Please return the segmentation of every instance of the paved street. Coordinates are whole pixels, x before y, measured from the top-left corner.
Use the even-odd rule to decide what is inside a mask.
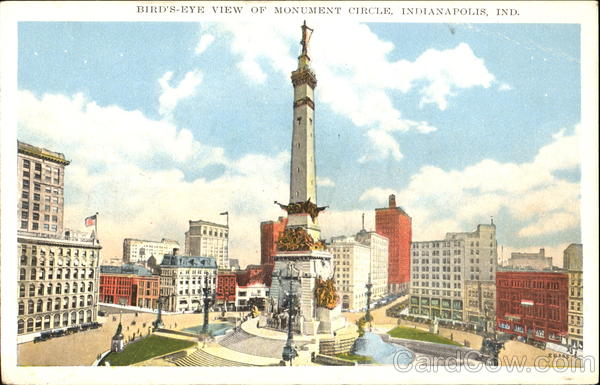
[[[110,341],[116,330],[119,320],[119,316],[115,314],[106,317],[106,322],[101,328],[52,339],[38,343],[30,342],[18,345],[18,365],[33,366],[87,366],[93,363],[97,356],[110,348]],[[147,334],[152,322],[156,319],[156,315],[148,313],[138,313],[137,317],[133,313],[123,313],[122,317],[123,331],[126,341],[134,337]],[[166,327],[180,330],[192,326],[203,324],[203,314],[178,314],[176,315],[162,315]],[[211,320],[218,317],[219,313],[211,313]]]

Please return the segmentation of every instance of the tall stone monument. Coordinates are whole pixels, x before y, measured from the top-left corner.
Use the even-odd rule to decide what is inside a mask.
[[[302,27],[302,50],[298,60],[298,68],[292,72],[291,78],[294,89],[292,142],[290,180],[290,203],[286,205],[275,202],[288,213],[287,224],[277,243],[277,253],[274,257],[275,264],[270,294],[274,304],[274,311],[282,309],[286,293],[292,290],[293,294],[297,295],[299,312],[296,316],[303,322],[301,329],[303,334],[331,333],[344,326],[345,321],[340,314],[340,307],[333,279],[332,255],[326,251],[324,242],[320,240],[320,228],[318,222],[318,215],[325,207],[317,207],[314,113],[315,109],[314,90],[317,84],[316,76],[310,67],[310,58],[308,54],[309,41],[313,31],[304,23]],[[298,272],[294,276],[288,273],[293,270]]]

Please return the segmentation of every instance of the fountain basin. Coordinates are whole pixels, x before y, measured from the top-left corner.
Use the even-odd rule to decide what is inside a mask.
[[[234,325],[230,323],[208,323],[208,333],[213,336],[220,336],[225,334],[226,332],[234,327]],[[203,330],[203,325],[202,324],[184,329],[183,331],[196,334],[201,334]]]
[[[402,346],[386,342],[384,342],[380,336],[374,333],[368,332],[356,340],[353,350],[353,353],[358,355],[369,356],[373,359],[375,363],[381,364],[394,365],[394,364],[407,365],[411,363],[415,357],[414,353]]]

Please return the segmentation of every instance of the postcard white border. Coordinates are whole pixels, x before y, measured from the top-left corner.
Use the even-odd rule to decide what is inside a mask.
[[[459,16],[453,17],[384,15],[362,16],[300,15],[288,16],[250,15],[144,14],[136,14],[136,5],[168,5],[169,2],[7,2],[0,4],[0,30],[2,53],[0,80],[1,166],[2,187],[0,191],[2,206],[1,239],[2,309],[1,348],[2,376],[5,383],[82,383],[91,384],[114,383],[174,384],[201,383],[590,383],[598,381],[598,308],[589,304],[598,304],[598,153],[598,34],[597,3],[592,1],[570,2],[394,2],[239,2],[189,2],[190,5],[242,5],[246,7],[285,5],[354,7],[364,5],[371,7],[425,7],[516,8],[520,16],[496,17]],[[596,373],[567,372],[563,373],[509,373],[505,367],[496,373],[447,373],[442,368],[436,373],[400,373],[392,367],[377,366],[348,368],[326,367],[260,368],[208,368],[130,367],[126,368],[70,367],[16,367],[15,278],[16,211],[12,203],[16,198],[16,126],[17,22],[23,21],[210,21],[271,17],[286,17],[300,22],[303,18],[337,20],[350,19],[368,22],[439,23],[576,23],[581,25],[582,137],[581,151],[582,159],[582,238],[584,247],[585,343],[584,354],[594,356],[596,360]]]

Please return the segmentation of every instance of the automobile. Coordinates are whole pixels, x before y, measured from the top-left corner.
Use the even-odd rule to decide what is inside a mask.
[[[108,313],[105,311],[102,310],[98,311],[98,316],[106,316]]]

